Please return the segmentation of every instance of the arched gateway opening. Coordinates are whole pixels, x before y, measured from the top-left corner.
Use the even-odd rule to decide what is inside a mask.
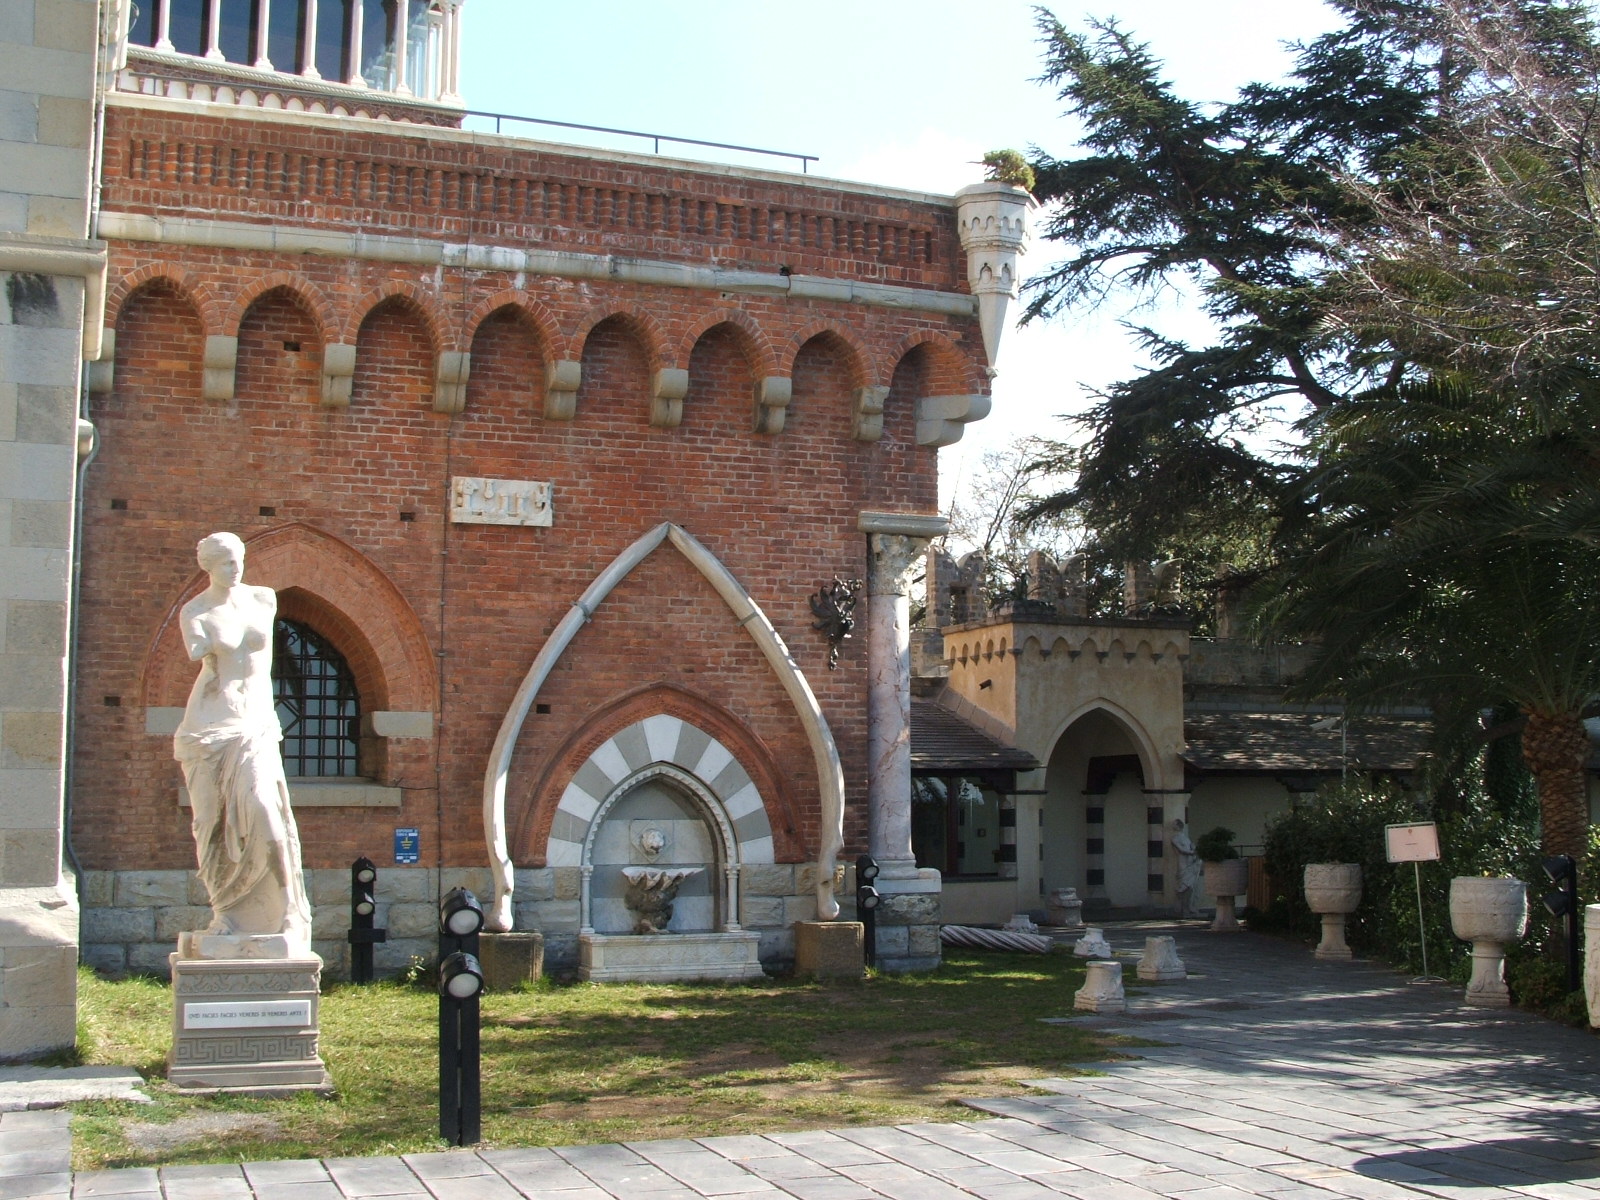
[[[1151,878],[1151,841],[1160,841],[1161,805],[1146,794],[1148,771],[1139,733],[1123,719],[1103,708],[1094,708],[1072,721],[1057,740],[1048,762],[1041,832],[1043,885],[1046,893],[1060,887],[1075,887],[1088,908],[1144,908],[1163,888],[1159,874]]]

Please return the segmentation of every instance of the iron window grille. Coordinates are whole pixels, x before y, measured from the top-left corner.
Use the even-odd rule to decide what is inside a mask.
[[[322,636],[303,623],[279,618],[275,623],[273,681],[275,705],[283,731],[282,754],[285,772],[290,777],[352,777],[358,775],[359,700],[354,677],[344,657]]]

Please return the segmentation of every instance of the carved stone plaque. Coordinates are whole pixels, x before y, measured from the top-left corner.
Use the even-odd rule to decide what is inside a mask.
[[[505,480],[474,477],[453,477],[451,483],[451,520],[456,523],[534,526],[548,526],[552,525],[551,484],[547,482]]]

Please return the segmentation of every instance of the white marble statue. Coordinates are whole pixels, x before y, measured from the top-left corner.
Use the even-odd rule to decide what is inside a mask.
[[[199,874],[207,890],[214,917],[202,938],[237,943],[233,953],[213,956],[275,957],[269,938],[281,937],[284,956],[310,953],[310,915],[301,869],[300,847],[279,749],[282,735],[275,707],[271,675],[276,597],[272,589],[242,584],[245,546],[233,533],[215,533],[197,544],[198,563],[210,576],[210,586],[181,610],[181,629],[188,655],[202,664],[174,739],[174,756],[182,766],[191,804]]]
[[[1178,856],[1177,887],[1178,916],[1182,919],[1197,916],[1197,903],[1202,877],[1202,867],[1183,819],[1174,819],[1170,826],[1172,833],[1170,842]]]

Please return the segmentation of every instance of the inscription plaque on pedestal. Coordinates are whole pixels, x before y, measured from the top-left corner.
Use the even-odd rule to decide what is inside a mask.
[[[181,1019],[184,1029],[256,1028],[269,1027],[302,1027],[311,1025],[310,1003],[306,1000],[275,1001],[203,1003],[184,1003]]]

